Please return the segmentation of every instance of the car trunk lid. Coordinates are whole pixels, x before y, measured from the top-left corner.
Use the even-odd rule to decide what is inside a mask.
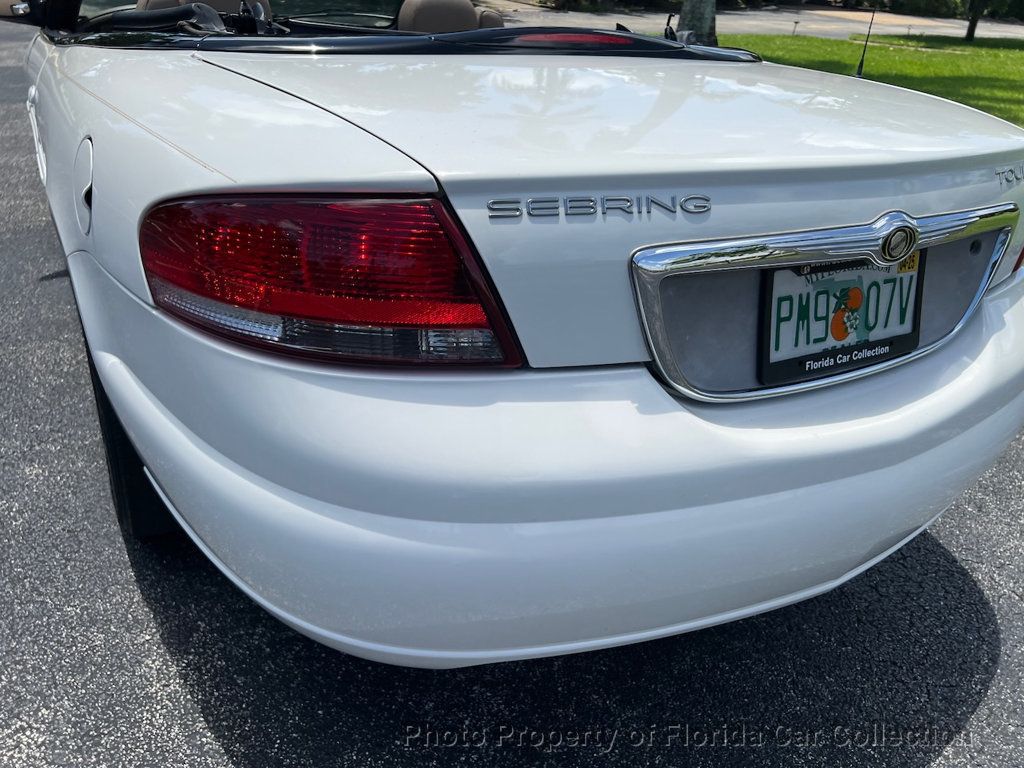
[[[1024,133],[1006,122],[943,100],[879,84],[767,64],[548,55],[324,56],[203,52],[205,60],[319,105],[407,154],[434,174],[482,256],[533,367],[644,362],[649,356],[631,285],[630,262],[633,252],[651,244],[705,240],[868,223],[895,209],[922,216],[1003,202],[1015,195],[996,173],[1024,156]]]

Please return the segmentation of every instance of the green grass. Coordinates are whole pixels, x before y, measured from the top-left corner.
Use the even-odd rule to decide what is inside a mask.
[[[868,51],[864,74],[866,78],[914,89],[970,105],[1024,126],[1024,41],[997,39],[978,39],[969,45],[958,38],[930,36],[873,36]],[[745,48],[757,52],[767,61],[850,75],[854,73],[863,46],[862,42],[794,36],[756,35],[722,35],[718,38],[722,45]]]

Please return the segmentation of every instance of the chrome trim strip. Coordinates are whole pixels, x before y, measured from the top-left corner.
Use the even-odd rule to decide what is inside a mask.
[[[937,349],[955,335],[974,313],[997,270],[1020,214],[1016,203],[1004,203],[983,208],[916,218],[902,211],[888,212],[869,224],[768,235],[756,237],[647,246],[635,251],[631,258],[633,280],[641,319],[655,366],[667,384],[679,393],[703,402],[731,402],[752,400],[811,390],[855,379],[908,362]],[[664,278],[700,272],[752,268],[771,268],[798,264],[865,259],[883,266],[890,266],[883,253],[883,242],[894,230],[901,227],[910,227],[918,231],[918,248],[925,248],[978,234],[999,231],[986,277],[962,318],[946,336],[903,356],[833,376],[783,386],[741,391],[718,392],[704,391],[688,383],[672,352],[668,331],[662,319],[660,283]]]

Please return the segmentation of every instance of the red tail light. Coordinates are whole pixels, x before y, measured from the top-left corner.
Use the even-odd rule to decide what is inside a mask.
[[[612,45],[627,46],[634,45],[635,41],[631,38],[623,36],[598,32],[546,32],[544,33],[528,33],[515,36],[514,40],[515,44],[530,43],[535,43],[565,45]]]
[[[151,210],[141,226],[140,245],[144,266],[155,303],[175,316],[225,336],[287,352],[367,362],[521,365],[517,347],[468,245],[442,204],[436,200],[329,200],[256,198],[201,199],[163,204]]]
[[[1014,272],[1015,272],[1021,269],[1022,265],[1024,265],[1024,248],[1022,248],[1021,252],[1018,257],[1015,263],[1014,268]]]

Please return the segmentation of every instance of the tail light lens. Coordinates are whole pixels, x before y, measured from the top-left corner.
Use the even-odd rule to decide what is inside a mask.
[[[283,198],[220,198],[173,202],[157,206],[144,219],[139,236],[142,259],[155,304],[179,318],[230,338],[286,352],[364,362],[520,366],[519,351],[469,246],[440,201],[429,199],[401,200],[326,200]]]
[[[516,35],[512,40],[516,44],[579,45],[586,46],[628,46],[636,44],[633,38],[600,32],[546,32],[544,33],[529,33]]]
[[[1023,247],[1015,263],[1013,271],[1015,272],[1019,271],[1024,264],[1024,249]]]

